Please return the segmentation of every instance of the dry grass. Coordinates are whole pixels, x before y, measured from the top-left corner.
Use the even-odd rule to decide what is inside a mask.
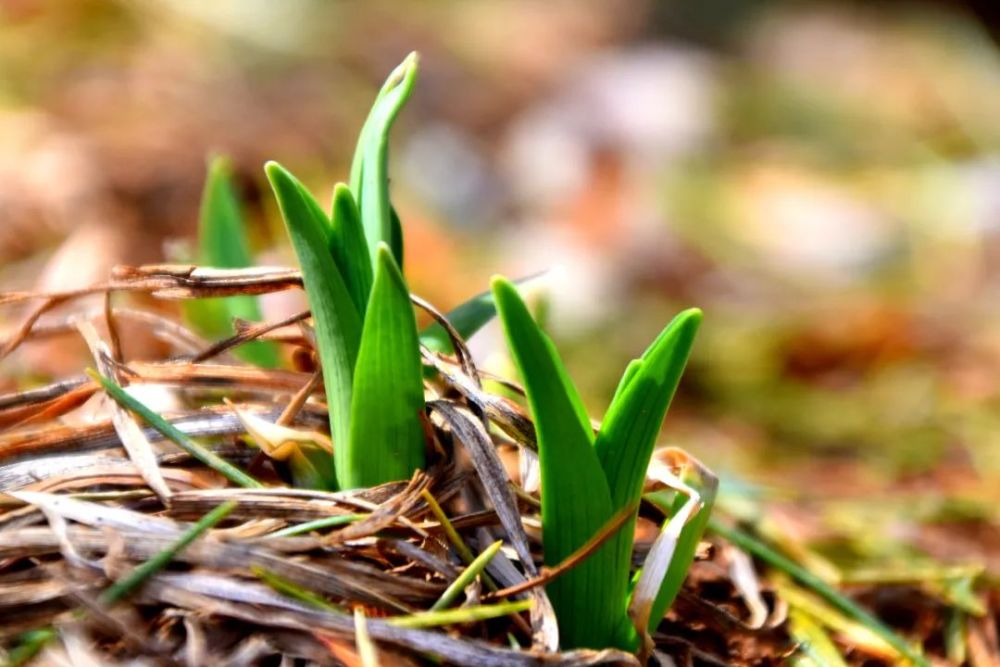
[[[360,665],[420,664],[432,659],[458,665],[637,664],[636,657],[616,650],[557,652],[556,622],[541,584],[585,559],[594,543],[549,571],[541,566],[537,492],[521,488],[517,461],[535,446],[532,423],[515,401],[483,391],[480,375],[460,340],[455,358],[425,351],[425,361],[439,371],[428,384],[427,438],[431,465],[411,479],[366,490],[334,493],[291,488],[285,482],[287,471],[246,443],[244,427],[224,398],[248,413],[307,432],[323,430],[327,420],[321,384],[313,372],[256,369],[231,360],[226,350],[262,335],[308,352],[312,338],[306,312],[271,326],[243,326],[235,339],[211,346],[168,318],[134,310],[109,308],[39,324],[48,306],[98,291],[141,291],[172,299],[274,291],[301,285],[297,272],[284,269],[213,270],[158,266],[118,269],[109,284],[60,295],[0,294],[0,303],[27,302],[23,326],[3,344],[4,354],[48,336],[86,334],[97,368],[124,385],[166,385],[184,407],[165,416],[172,425],[262,482],[266,488],[237,488],[127,411],[106,400],[103,415],[85,426],[66,426],[61,419],[100,393],[100,386],[83,374],[38,389],[0,397],[0,635],[0,648],[17,660],[37,649],[40,661],[54,664],[70,653],[75,664],[110,664],[140,657],[164,664],[295,664],[284,660]],[[741,553],[724,544],[706,545],[674,610],[653,637],[656,657],[674,656],[678,664],[779,664],[795,650],[784,620],[786,607],[748,568],[733,568]],[[106,591],[189,534],[194,522],[225,503],[235,503],[228,515],[125,594],[110,602]],[[177,356],[166,360],[123,359],[116,341],[119,320],[138,321],[172,344]],[[429,612],[468,561],[498,539],[504,544],[485,572],[466,587],[456,608]],[[663,513],[644,502],[636,542],[636,559],[648,549]],[[619,526],[611,524],[596,539],[607,539]],[[111,345],[103,343],[93,324],[100,324]]]

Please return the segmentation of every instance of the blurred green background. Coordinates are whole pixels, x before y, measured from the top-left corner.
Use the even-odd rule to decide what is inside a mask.
[[[260,264],[293,262],[261,170],[265,159],[278,159],[322,193],[346,177],[356,135],[382,77],[411,49],[422,53],[421,80],[394,133],[391,156],[394,198],[406,226],[409,277],[414,291],[446,308],[485,288],[492,273],[518,276],[549,268],[545,296],[549,325],[594,414],[602,412],[624,366],[680,308],[698,304],[707,314],[691,367],[665,426],[664,441],[685,447],[725,474],[733,491],[753,489],[800,500],[893,498],[928,521],[957,512],[976,521],[969,543],[996,564],[1000,547],[995,508],[1000,496],[1000,68],[990,3],[791,3],[714,0],[705,3],[469,1],[423,3],[236,0],[4,0],[0,5],[0,280],[5,289],[71,287],[102,280],[112,266],[190,258],[206,155],[217,151],[233,157]],[[87,356],[72,336],[33,343],[3,363],[3,390],[79,371]],[[503,369],[503,345],[496,332],[485,331],[473,346],[484,362]],[[302,304],[285,293],[264,300],[269,318],[287,314]],[[129,356],[156,355],[155,341],[127,340]],[[7,308],[0,323],[9,332],[20,313]]]

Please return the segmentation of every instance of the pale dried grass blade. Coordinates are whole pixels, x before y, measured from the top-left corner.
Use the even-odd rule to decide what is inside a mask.
[[[156,459],[156,455],[152,445],[131,414],[115,401],[109,401],[112,422],[121,442],[132,461],[149,486],[165,505],[169,502],[171,492],[163,476]],[[101,339],[92,323],[85,320],[78,320],[76,325],[87,344],[98,368],[103,375],[115,378],[115,364],[111,361],[110,351]]]
[[[535,576],[537,572],[528,545],[528,538],[521,521],[520,513],[517,508],[516,498],[509,485],[509,480],[489,437],[480,423],[447,401],[434,401],[428,404],[432,411],[440,415],[445,422],[452,430],[456,438],[468,451],[489,499],[507,533],[512,545],[530,576]]]
[[[359,658],[361,662],[361,667],[380,667],[380,663],[377,655],[377,650],[368,632],[367,621],[364,612],[361,608],[355,608],[354,615],[355,639]]]
[[[26,504],[35,506],[42,510],[79,523],[97,528],[111,528],[116,530],[170,536],[176,535],[183,530],[184,526],[172,520],[126,509],[79,500],[63,495],[29,491],[9,491],[5,494]]]
[[[747,553],[738,549],[731,549],[726,553],[729,560],[729,574],[734,586],[752,614],[746,623],[747,627],[756,630],[764,627],[770,615],[768,607],[761,594],[760,583],[754,570],[752,561]]]

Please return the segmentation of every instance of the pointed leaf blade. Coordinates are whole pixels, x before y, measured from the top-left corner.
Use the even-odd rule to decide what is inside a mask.
[[[595,450],[606,477],[614,510],[636,503],[639,499],[657,436],[666,412],[683,372],[702,314],[695,308],[680,314],[661,332],[639,360],[635,360],[628,365],[605,417],[595,443]],[[634,516],[610,542],[618,561],[627,563],[630,559],[635,521]],[[619,627],[619,642],[630,647],[639,640],[634,628],[629,622]]]
[[[376,96],[373,106],[365,120],[359,135],[352,161],[350,175],[350,188],[358,201],[362,186],[362,182],[365,150],[367,137],[374,124],[375,110],[379,103],[392,88],[399,84],[403,77],[405,70],[409,65],[409,61],[415,54],[411,54],[395,68],[386,79]]]
[[[355,374],[349,446],[336,448],[338,482],[343,489],[363,487],[409,478],[416,469],[425,466],[424,437],[420,416],[424,409],[423,380],[415,318],[406,284],[388,246],[382,243],[376,255],[375,278],[367,310]]]
[[[627,368],[615,397],[606,414],[595,444],[595,449],[607,478],[615,508],[619,508],[638,500],[657,436],[686,364],[702,315],[699,309],[689,309],[679,314],[663,331],[647,350],[637,365],[634,361]]]
[[[607,483],[591,443],[589,424],[581,423],[574,392],[552,343],[538,327],[512,284],[501,278],[495,278],[492,285],[494,297],[512,355],[523,377],[537,430],[542,481],[542,514],[545,563],[550,566],[559,563],[595,535],[613,515]],[[563,648],[584,646],[602,648],[612,645],[613,633],[624,612],[624,591],[627,572],[615,564],[615,553],[606,544],[580,565],[549,584],[547,589],[558,617]]]
[[[278,202],[302,270],[304,284],[316,329],[316,337],[330,413],[331,433],[337,450],[344,449],[349,441],[349,422],[354,369],[361,337],[361,320],[344,280],[328,249],[330,231],[326,216],[297,179],[277,163],[269,162],[265,168]]]
[[[199,221],[197,263],[201,265],[222,268],[241,268],[253,265],[240,204],[232,178],[232,168],[228,159],[218,155],[210,161],[200,207]],[[233,320],[237,318],[252,321],[260,321],[262,316],[258,298],[251,296],[239,295],[230,297],[202,299],[184,303],[186,317],[197,331],[210,338],[222,338],[233,334]],[[278,366],[278,350],[272,342],[252,341],[238,347],[235,352],[236,356],[250,363],[264,367]]]
[[[627,366],[617,387],[612,399],[611,404],[614,404],[620,395],[629,384],[642,367],[642,359],[633,359]]]
[[[364,315],[373,281],[372,267],[358,209],[350,189],[344,184],[337,184],[334,189],[330,234],[330,250],[335,263],[342,272],[359,315]]]
[[[198,248],[199,260],[211,260],[211,266],[222,268],[239,268],[249,266],[252,262],[239,203],[232,179],[232,167],[228,159],[218,155],[212,159],[209,165],[200,207]]]
[[[413,90],[417,72],[417,56],[412,52],[390,76],[382,90],[363,129],[361,138],[364,143],[360,173],[360,192],[356,192],[373,266],[376,261],[375,257],[379,243],[385,243],[392,247],[393,243],[392,211],[389,197],[388,156],[389,133],[394,122]]]

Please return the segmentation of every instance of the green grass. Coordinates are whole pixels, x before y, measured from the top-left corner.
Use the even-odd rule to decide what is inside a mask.
[[[200,265],[221,268],[241,268],[253,265],[245,224],[232,174],[232,168],[228,159],[217,155],[210,160],[200,208],[196,262]],[[228,297],[208,298],[185,302],[184,306],[186,319],[196,331],[207,337],[216,339],[234,335],[233,319],[259,321],[263,318],[258,298],[247,294]],[[233,354],[249,363],[271,369],[279,364],[278,351],[274,343],[266,341],[251,341],[238,346]]]
[[[665,328],[641,358],[628,365],[599,433],[595,436],[584,406],[553,345],[531,316],[515,287],[502,277],[493,280],[493,294],[511,353],[521,374],[536,427],[541,475],[543,540],[546,566],[554,566],[580,548],[618,512],[638,503],[657,434],[682,373],[702,317],[697,308],[681,313]],[[640,637],[627,613],[630,603],[629,582],[635,513],[626,525],[582,564],[550,583],[547,589],[558,617],[562,648],[613,646],[636,651]],[[663,597],[672,599],[677,581],[676,574],[663,582],[670,588]],[[652,627],[660,621],[664,609],[649,620]]]
[[[102,375],[89,368],[87,374],[100,383],[110,397],[125,408],[135,413],[151,426],[186,452],[237,485],[247,488],[260,488],[265,486],[246,473],[211,451],[194,441],[161,416],[155,413],[144,404],[127,392],[113,380]]]

